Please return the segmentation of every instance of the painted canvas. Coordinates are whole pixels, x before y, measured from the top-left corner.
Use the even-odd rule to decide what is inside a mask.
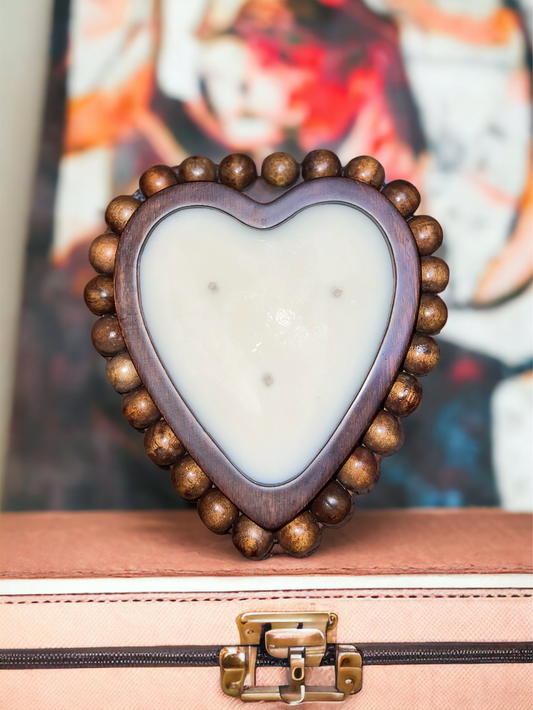
[[[82,289],[93,273],[86,258],[89,242],[102,231],[105,206],[114,195],[135,192],[139,175],[152,164],[176,165],[190,154],[204,154],[217,161],[232,151],[248,152],[258,163],[274,150],[286,150],[301,159],[311,148],[334,149],[344,163],[356,155],[371,154],[384,165],[388,179],[405,178],[419,186],[424,197],[421,211],[435,216],[446,230],[443,254],[451,268],[451,283],[444,295],[451,316],[440,339],[442,363],[424,383],[425,398],[417,414],[405,422],[406,442],[400,453],[384,462],[380,483],[371,495],[357,499],[360,507],[501,505],[511,510],[531,509],[531,434],[533,419],[532,337],[533,312],[532,285],[531,42],[529,4],[500,0],[218,0],[56,0],[47,105],[28,254],[15,403],[4,505],[11,510],[58,508],[161,508],[185,505],[172,490],[167,472],[156,469],[143,452],[142,439],[122,418],[119,398],[108,385],[100,357],[92,350],[89,334],[93,319],[83,303]]]

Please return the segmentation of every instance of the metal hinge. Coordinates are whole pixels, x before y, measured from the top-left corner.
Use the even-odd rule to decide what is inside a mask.
[[[221,685],[227,695],[238,697],[244,702],[279,701],[294,705],[306,702],[342,701],[362,688],[362,656],[353,645],[337,645],[335,652],[335,686],[306,686],[306,668],[319,666],[326,652],[327,644],[335,644],[338,619],[337,614],[329,612],[287,613],[260,613],[248,612],[237,617],[241,645],[224,647],[220,653]],[[256,686],[255,677],[258,649],[263,646],[269,655],[277,659],[289,659],[288,684],[280,686]]]

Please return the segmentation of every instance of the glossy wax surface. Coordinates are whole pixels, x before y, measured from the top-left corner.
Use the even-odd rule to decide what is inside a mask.
[[[139,279],[142,309],[147,328],[159,356],[175,386],[199,422],[241,472],[258,483],[269,485],[281,484],[300,474],[321,450],[348,409],[369,372],[384,335],[391,310],[394,287],[393,267],[386,240],[380,229],[366,214],[348,205],[324,204],[307,208],[272,230],[253,229],[220,211],[204,207],[181,209],[161,221],[150,234],[140,259]]]

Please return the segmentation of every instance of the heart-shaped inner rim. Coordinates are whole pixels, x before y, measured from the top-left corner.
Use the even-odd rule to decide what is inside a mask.
[[[201,425],[241,473],[257,483],[276,486],[300,475],[325,445],[350,406],[368,374],[383,339],[390,315],[394,286],[394,272],[387,240],[374,221],[353,206],[329,203],[308,207],[273,229],[252,228],[221,211],[203,207],[180,209],[159,222],[148,236],[139,263],[139,291],[145,325],[157,353],[175,387]]]
[[[378,190],[345,178],[330,178],[302,183],[271,203],[262,204],[214,182],[177,185],[153,196],[136,211],[122,237],[117,258],[115,285],[117,312],[128,348],[143,381],[166,420],[213,482],[247,515],[264,527],[276,528],[293,518],[316,494],[351,452],[385,397],[402,362],[412,332],[418,300],[419,264],[417,249],[405,220]],[[259,335],[272,336],[270,343],[253,353],[254,322],[259,319]],[[314,344],[302,355],[298,334]],[[349,357],[358,347],[365,349],[364,357]],[[301,394],[306,382],[317,390]],[[330,339],[323,334],[325,325],[332,331]],[[242,295],[247,288],[253,304]],[[216,352],[224,353],[217,367]],[[345,251],[345,264],[337,255]],[[276,343],[285,337],[284,348]],[[278,477],[268,478],[273,469]]]

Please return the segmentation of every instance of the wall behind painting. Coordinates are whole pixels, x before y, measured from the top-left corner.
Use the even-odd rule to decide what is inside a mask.
[[[444,253],[453,273],[445,296],[451,315],[441,339],[442,363],[424,382],[425,398],[420,410],[405,423],[406,442],[401,452],[384,463],[380,485],[358,505],[372,507],[416,505],[502,505],[513,510],[531,508],[532,333],[530,36],[520,4],[483,0],[459,3],[454,0],[205,0],[108,0],[56,1],[47,97],[28,249],[4,503],[7,509],[177,507],[183,504],[173,492],[166,473],[153,466],[144,454],[141,437],[121,418],[119,397],[108,386],[101,358],[91,349],[89,333],[93,318],[82,302],[83,285],[93,276],[86,257],[89,242],[102,231],[104,207],[115,194],[134,192],[141,172],[154,163],[178,164],[188,154],[205,153],[217,161],[230,151],[247,151],[259,162],[270,152],[283,148],[301,158],[314,147],[332,148],[346,162],[357,154],[372,154],[384,164],[388,179],[402,177],[419,184],[425,199],[420,211],[435,215],[446,229]]]

